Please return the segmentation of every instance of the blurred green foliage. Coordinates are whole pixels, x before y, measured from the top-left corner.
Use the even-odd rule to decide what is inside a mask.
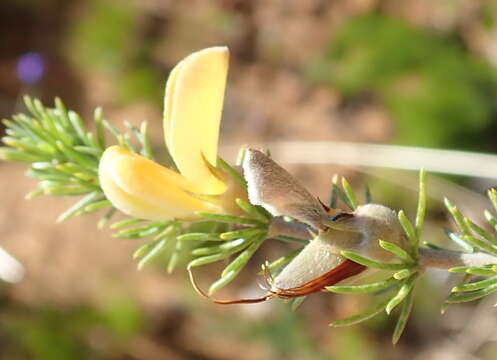
[[[356,359],[369,360],[380,359],[379,349],[376,344],[369,339],[360,328],[345,328],[335,332],[335,336],[333,340],[335,349],[336,359]]]
[[[110,302],[106,307],[100,309],[86,305],[77,307],[62,309],[51,306],[27,309],[15,307],[3,307],[0,311],[0,343],[10,344],[0,350],[0,357],[9,359],[70,360],[76,360],[99,359],[107,353],[114,353],[125,348],[127,340],[138,332],[142,326],[142,315],[136,304],[126,299]]]
[[[320,350],[317,342],[307,332],[303,316],[297,312],[290,311],[283,306],[278,306],[271,318],[266,321],[256,321],[246,323],[243,331],[246,335],[248,339],[261,340],[269,344],[273,350],[276,356],[283,358],[309,358],[318,360],[327,358]]]
[[[497,11],[497,2],[493,1],[489,1],[487,2],[483,2],[482,4],[481,15],[481,21],[484,26],[488,28],[490,28],[495,24]]]
[[[74,40],[82,50],[78,54],[77,58],[83,65],[99,67],[106,69],[121,69],[125,60],[129,54],[133,39],[134,24],[134,20],[131,7],[125,3],[119,5],[111,1],[93,0],[89,4],[83,16],[76,18],[77,22],[74,26]]]
[[[145,36],[141,31],[143,27],[138,26],[138,21],[133,4],[128,2],[124,2],[100,0],[93,0],[86,3],[84,12],[75,18],[67,40],[69,57],[80,67],[89,71],[99,71],[111,76],[116,83],[118,101],[127,102],[134,102],[138,100],[149,100],[159,102],[162,98],[162,84],[166,74],[157,70],[153,62],[152,55],[154,39]]]
[[[352,18],[337,30],[321,58],[311,69],[311,75],[315,78],[335,86],[349,99],[370,93],[382,100],[395,123],[394,142],[409,145],[439,147],[474,148],[485,149],[485,146],[492,145],[490,135],[486,137],[484,132],[490,129],[497,116],[497,72],[488,64],[470,54],[456,38],[417,28],[402,21],[377,14]]]

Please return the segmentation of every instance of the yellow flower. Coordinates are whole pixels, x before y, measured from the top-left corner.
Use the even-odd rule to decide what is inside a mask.
[[[166,145],[180,173],[179,174],[152,161],[118,146],[112,146],[104,152],[99,165],[99,177],[101,186],[106,196],[116,208],[133,217],[153,220],[184,219],[193,219],[196,211],[223,213],[233,212],[233,196],[240,195],[238,189],[216,170],[218,136],[228,68],[229,52],[226,47],[212,47],[193,53],[180,62],[172,71],[166,84],[164,112],[164,134]]]

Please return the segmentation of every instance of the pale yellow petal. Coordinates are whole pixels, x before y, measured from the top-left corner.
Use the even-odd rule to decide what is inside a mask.
[[[170,141],[169,137],[171,133],[171,114],[173,106],[172,107],[174,89],[176,84],[176,81],[178,74],[183,67],[187,58],[177,64],[172,71],[171,71],[167,81],[164,100],[163,128],[164,134],[164,138],[166,145],[171,154]]]
[[[148,159],[133,153],[128,152],[115,159],[112,168],[113,179],[123,190],[132,195],[164,207],[167,206],[177,211],[184,210],[192,212],[199,210],[208,210],[209,206],[205,201],[201,201],[189,194],[185,189],[191,192],[197,188],[187,184],[186,178],[179,181],[182,177],[173,171],[162,166]]]
[[[181,174],[193,184],[202,189],[203,194],[221,194],[226,188],[223,182],[213,175],[203,161],[202,153],[212,165],[216,165],[219,129],[222,111],[229,59],[229,50],[225,47],[213,47],[192,54],[179,63],[172,72],[166,87],[164,117],[164,128],[166,144]]]
[[[147,202],[136,198],[128,194],[121,189],[119,187],[113,180],[109,171],[103,170],[99,172],[100,184],[106,196],[112,203],[114,207],[115,207],[127,215],[138,218],[152,220],[168,220],[174,218],[173,214],[168,213],[159,207],[154,206]]]
[[[120,146],[112,146],[105,151],[100,162],[99,171],[100,182],[106,196],[120,210],[132,216],[154,220],[161,220],[177,218],[186,219],[194,218],[194,211],[204,211],[215,212],[219,211],[219,207],[196,198],[189,194],[189,192],[198,190],[178,174],[146,158],[130,152]]]

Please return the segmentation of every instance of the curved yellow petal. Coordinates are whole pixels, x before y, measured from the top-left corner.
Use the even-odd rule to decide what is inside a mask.
[[[212,47],[193,53],[180,62],[172,71],[166,86],[164,116],[164,130],[166,144],[181,174],[193,184],[202,189],[203,194],[220,194],[226,190],[225,184],[212,174],[204,162],[202,153],[212,166],[216,164],[219,131],[229,60],[229,50],[225,47]]]
[[[195,211],[219,212],[220,208],[213,204],[196,198],[188,193],[199,190],[180,175],[148,159],[138,155],[118,146],[113,146],[105,150],[99,165],[99,178],[105,194],[110,201],[120,210],[131,216],[153,220],[163,220],[176,218],[187,219],[193,218]]]
[[[154,206],[147,202],[132,196],[123,191],[113,180],[109,171],[99,171],[100,184],[106,196],[117,209],[130,216],[143,219],[156,220],[167,220],[175,217],[171,214],[166,212],[159,207]]]

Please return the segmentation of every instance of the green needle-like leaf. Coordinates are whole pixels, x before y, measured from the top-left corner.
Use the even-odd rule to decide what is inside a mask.
[[[160,240],[154,240],[144,244],[137,249],[133,254],[133,258],[135,259],[140,258],[144,256],[151,251]]]
[[[94,119],[97,136],[97,141],[101,149],[105,149],[106,148],[106,144],[104,128],[103,123],[103,112],[102,108],[98,107],[97,107],[94,112]]]
[[[408,238],[409,244],[411,249],[411,253],[414,255],[415,254],[418,247],[418,238],[417,238],[415,230],[411,223],[408,219],[403,210],[400,210],[398,214],[398,218],[401,225]]]
[[[225,241],[219,237],[219,234],[213,233],[187,233],[178,236],[178,240],[183,241]]]
[[[380,291],[388,288],[394,285],[398,284],[398,281],[392,277],[386,280],[369,284],[348,286],[342,285],[336,285],[325,287],[326,290],[331,292],[347,294],[356,293],[370,293]]]
[[[387,305],[390,300],[389,298],[382,302],[373,308],[359,314],[355,315],[330,323],[329,326],[334,327],[338,327],[349,326],[357,324],[372,318],[383,311]]]
[[[154,160],[154,156],[148,133],[148,123],[145,121],[143,121],[140,127],[140,134],[141,132],[140,140],[142,147],[142,149],[141,154],[146,157],[152,160]]]
[[[291,243],[304,244],[308,244],[309,242],[309,240],[302,239],[284,235],[277,235],[279,236],[275,236],[274,239],[282,241]]]
[[[490,253],[490,254],[497,255],[497,246],[489,243],[473,236],[469,235],[466,235],[462,236],[462,239],[470,245],[475,246],[473,247],[479,248]]]
[[[140,234],[144,232],[149,230],[158,228],[162,229],[169,225],[169,222],[165,221],[159,221],[155,222],[150,222],[144,225],[127,229],[123,230],[122,230],[118,233],[114,235],[117,237],[126,236],[131,235],[131,236]]]
[[[397,294],[391,299],[385,309],[387,314],[390,315],[391,311],[399,304],[400,304],[413,288],[413,283],[415,279],[415,276],[412,276],[408,279],[407,279],[401,287]]]
[[[458,293],[452,293],[448,298],[445,303],[455,303],[468,302],[473,301],[488,295],[489,294],[493,292],[497,291],[497,284],[493,284],[483,289],[476,291],[472,292]]]
[[[87,213],[94,212],[104,208],[111,207],[112,205],[112,203],[108,200],[99,200],[101,201],[96,201],[88,205],[84,208],[84,212]]]
[[[461,213],[456,206],[455,206],[446,198],[444,198],[444,203],[446,207],[451,214],[454,220],[462,232],[466,235],[470,235],[471,233],[470,229],[468,227],[464,221],[464,218]]]
[[[300,296],[302,297],[295,298],[292,303],[291,305],[291,309],[292,311],[296,311],[302,304],[305,301],[306,297],[307,296]]]
[[[105,120],[103,120],[102,123],[107,130],[115,137],[116,137],[116,139],[120,137],[121,135],[121,134],[112,124]]]
[[[164,226],[153,226],[155,227],[150,227],[146,229],[139,232],[133,231],[131,231],[132,229],[128,232],[125,230],[116,234],[111,235],[116,238],[123,239],[140,239],[152,236],[158,234],[163,228],[164,230]]]
[[[493,188],[488,191],[488,196],[491,201],[492,204],[495,210],[497,211],[497,190]]]
[[[209,295],[220,289],[231,282],[239,273],[245,266],[252,256],[262,243],[265,237],[264,234],[262,234],[254,240],[250,246],[239,254],[223,271],[221,275],[221,278],[211,285],[209,289]]]
[[[364,192],[365,202],[366,204],[373,203],[372,195],[368,184],[365,184],[364,188]]]
[[[269,218],[267,214],[261,207],[257,206],[255,206],[247,202],[242,199],[237,198],[235,201],[238,206],[245,212],[249,215],[258,220],[264,223],[268,222]]]
[[[132,225],[146,221],[142,219],[132,218],[131,219],[127,219],[114,223],[109,227],[112,229],[117,229],[131,225]]]
[[[167,241],[166,239],[163,239],[158,242],[152,248],[139,262],[137,266],[138,270],[141,270],[145,264],[146,264],[156,257],[161,254],[161,253],[165,248]]]
[[[338,186],[338,177],[336,174],[332,179],[332,192],[330,202],[330,208],[337,208],[337,202],[338,198],[352,210],[354,209],[354,206],[347,195],[344,190]]]
[[[404,302],[392,337],[392,343],[395,345],[400,338],[404,330],[412,310],[414,298],[414,292],[412,288],[407,295]]]
[[[381,240],[379,240],[379,243],[382,248],[392,253],[398,257],[403,261],[409,263],[413,263],[415,262],[411,255],[410,255],[403,249],[397,245],[392,243]]]
[[[495,246],[496,252],[497,250],[497,241],[497,237],[494,236],[477,225],[469,219],[468,218],[464,218],[464,220],[467,226],[476,234],[480,236]]]
[[[229,176],[233,178],[243,189],[247,189],[247,184],[244,177],[234,168],[230,165],[223,159],[219,157],[217,158],[219,168],[223,170],[229,174]]]
[[[444,248],[442,248],[442,247],[432,243],[425,241],[424,242],[423,240],[422,245],[425,247],[437,250],[444,250]]]
[[[355,253],[348,251],[341,251],[342,256],[360,264],[369,267],[386,270],[401,270],[410,267],[403,264],[390,264],[378,262],[361,256]]]
[[[253,236],[260,233],[265,230],[262,228],[256,227],[254,228],[247,228],[239,230],[231,231],[223,233],[220,234],[220,238],[224,240],[230,240],[240,238],[244,238]]]
[[[238,255],[222,272],[222,276],[225,276],[228,272],[235,271],[238,273],[246,264],[265,239],[265,234],[261,234],[254,239],[253,238],[252,244],[245,250]]]
[[[338,196],[339,190],[339,189],[337,185],[336,184],[338,180],[338,176],[336,175],[335,175],[332,180],[332,186],[329,203],[329,207],[332,209],[337,208],[337,203],[339,195]]]
[[[211,295],[228,284],[235,279],[238,274],[238,272],[233,270],[229,272],[228,272],[223,276],[217,280],[213,283],[211,285],[208,290],[208,294]]]
[[[294,258],[302,251],[303,247],[300,248],[295,250],[285,255],[266,265],[267,270],[272,271],[273,271],[282,267],[290,262]],[[264,270],[263,270],[259,272],[259,276],[264,274]]]
[[[452,292],[463,292],[479,290],[487,287],[494,284],[497,284],[497,277],[493,277],[491,278],[466,284],[460,285],[457,286],[452,288]]]
[[[484,276],[491,275],[489,276],[496,274],[493,269],[491,265],[487,266],[477,267],[466,266],[463,266],[453,267],[447,270],[450,272],[457,273],[463,273],[476,272],[481,272],[482,273],[476,274],[473,275],[480,275]]]
[[[257,225],[262,225],[267,222],[267,219],[264,220],[264,222],[256,219],[229,215],[213,214],[209,213],[197,212],[196,215],[205,219],[214,221],[227,223],[234,224]]]
[[[193,260],[188,263],[188,267],[196,267],[223,260],[230,256],[230,254],[228,253],[217,253],[217,254],[205,256],[200,257]]]
[[[475,252],[475,248],[462,239],[459,235],[447,229],[443,229],[448,237],[467,252],[471,253]]]
[[[103,215],[100,219],[97,224],[97,228],[102,229],[110,220],[117,210],[115,208],[111,208],[104,216]]]
[[[183,251],[183,242],[181,241],[176,240],[174,250],[169,259],[167,266],[167,273],[170,274],[174,271],[179,262],[180,258],[180,255]],[[177,231],[173,232],[174,236],[177,236]]]
[[[397,272],[393,274],[393,277],[398,280],[402,280],[410,276],[418,271],[418,269],[416,268],[412,268],[410,269],[404,269]]]
[[[196,256],[200,256],[209,255],[217,253],[234,253],[239,251],[243,249],[249,245],[253,240],[249,238],[240,238],[238,239],[227,242],[220,245],[209,246],[198,248],[192,250],[192,254]]]
[[[343,177],[342,178],[342,186],[346,195],[347,198],[353,210],[354,210],[358,207],[358,203],[357,198],[352,188],[347,180]]]
[[[427,184],[426,172],[422,168],[419,173],[419,185],[418,204],[415,223],[416,235],[418,239],[420,236],[423,225],[426,212],[426,200],[427,196],[426,191],[426,182]]]
[[[489,269],[483,268],[471,268],[467,270],[466,269],[466,273],[473,275],[482,276],[493,276],[497,274],[497,271],[493,268]]]
[[[30,163],[32,162],[39,161],[40,160],[40,156],[23,151],[21,151],[14,149],[4,147],[0,147],[0,159],[1,159],[9,161],[26,162]]]
[[[61,222],[66,220],[72,216],[74,216],[77,212],[82,210],[86,206],[91,203],[100,196],[101,196],[101,192],[95,191],[84,197],[75,204],[65,211],[60,215],[59,216],[56,221]]]
[[[494,215],[487,210],[484,210],[484,215],[489,224],[493,227],[496,232],[497,230],[497,219],[493,216]]]

